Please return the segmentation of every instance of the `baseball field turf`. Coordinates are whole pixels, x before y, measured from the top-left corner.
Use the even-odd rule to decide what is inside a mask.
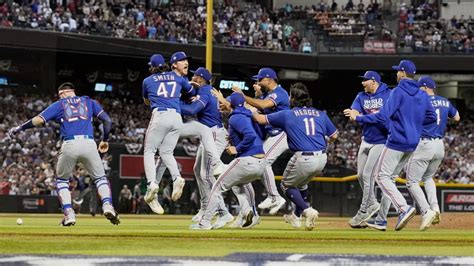
[[[289,224],[285,224],[281,217],[263,217],[262,222],[251,230],[226,228],[210,231],[194,231],[187,229],[191,223],[190,216],[122,215],[122,223],[118,226],[114,226],[101,216],[93,217],[79,214],[75,227],[59,227],[60,215],[0,214],[0,254],[69,254],[123,256],[222,256],[237,252],[301,253],[372,254],[401,255],[472,256],[474,243],[474,214],[442,214],[442,223],[424,232],[418,231],[420,216],[416,216],[403,231],[394,231],[395,218],[389,219],[389,229],[385,232],[376,231],[371,229],[352,229],[347,226],[347,218],[321,217],[315,230],[293,229]],[[20,217],[24,220],[22,225],[17,225],[16,220]]]

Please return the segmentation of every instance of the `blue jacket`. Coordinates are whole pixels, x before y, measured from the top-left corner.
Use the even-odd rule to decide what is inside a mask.
[[[357,110],[360,114],[365,115],[379,112],[382,107],[386,102],[391,92],[388,87],[385,83],[380,83],[379,87],[374,94],[369,94],[365,92],[360,92],[356,97],[351,107],[351,109]],[[364,141],[370,144],[382,144],[386,143],[387,138],[388,134],[388,123],[383,122],[381,123],[376,123],[372,124],[368,123],[361,123],[362,127],[362,132]]]
[[[436,114],[430,102],[427,94],[423,91],[419,89],[419,85],[417,81],[409,79],[402,79],[397,86],[392,91],[387,101],[384,105],[379,113],[356,117],[356,121],[366,123],[374,123],[384,121],[389,121],[389,134],[385,146],[391,149],[404,152],[410,152],[415,150],[419,142],[421,135],[424,123],[429,123],[436,120]]]
[[[259,128],[252,119],[252,113],[244,107],[236,107],[232,112],[229,117],[229,124],[228,128],[229,134],[229,139],[232,145],[236,147],[237,153],[237,157],[251,156],[258,154],[264,154],[262,137],[257,133],[256,128]]]
[[[213,86],[209,85],[206,85],[199,88],[197,94],[199,99],[190,104],[185,104],[181,103],[181,114],[184,115],[191,115],[189,116],[197,115],[198,121],[203,124],[209,127],[213,127],[215,126],[222,127],[222,116],[219,110],[218,105],[217,98],[213,96],[211,92]]]

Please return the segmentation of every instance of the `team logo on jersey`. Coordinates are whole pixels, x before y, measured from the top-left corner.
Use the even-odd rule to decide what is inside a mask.
[[[375,99],[372,99],[364,100],[364,107],[362,107],[366,110],[373,109],[380,109],[383,105],[383,98],[379,98]]]

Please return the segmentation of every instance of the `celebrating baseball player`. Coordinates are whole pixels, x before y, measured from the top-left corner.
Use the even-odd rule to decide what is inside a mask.
[[[436,120],[436,114],[430,102],[427,94],[418,88],[418,82],[414,79],[416,71],[416,66],[411,60],[401,60],[398,66],[391,67],[397,71],[397,77],[398,85],[392,91],[387,101],[383,106],[380,113],[367,115],[358,115],[350,114],[350,118],[358,122],[371,123],[378,121],[388,121],[389,127],[389,133],[387,141],[375,166],[373,176],[383,192],[388,197],[400,214],[394,230],[402,230],[406,225],[415,215],[415,208],[408,205],[404,197],[396,187],[393,180],[399,173],[418,145],[422,132],[423,123],[430,123]]]
[[[190,229],[210,230],[214,227],[211,224],[211,219],[217,207],[223,192],[230,190],[233,186],[249,185],[253,181],[260,178],[264,173],[265,163],[262,139],[256,131],[254,122],[252,120],[252,113],[244,107],[245,97],[240,93],[233,93],[230,97],[231,106],[234,108],[229,118],[229,124],[228,128],[230,141],[233,146],[227,146],[226,151],[231,155],[236,155],[236,158],[230,163],[225,171],[219,177],[213,186],[210,195],[208,205],[199,223],[191,225]],[[250,227],[256,224],[259,219],[255,209],[247,207],[247,209],[242,211],[246,214],[244,225],[243,223],[242,228]]]
[[[308,184],[315,175],[321,172],[326,164],[327,158],[326,151],[326,136],[329,137],[329,141],[334,141],[337,137],[337,129],[325,113],[312,107],[312,101],[305,85],[301,83],[296,83],[290,87],[290,98],[292,109],[277,112],[266,115],[254,114],[255,119],[261,124],[266,124],[283,129],[287,135],[289,148],[294,154],[288,163],[284,172],[281,187],[285,194],[297,207],[292,214],[283,216],[286,221],[296,227],[301,227],[301,215],[306,218],[305,225],[306,230],[312,230],[318,217],[319,213],[307,204],[308,198]]]
[[[280,128],[268,125],[264,128],[268,137],[264,143],[265,158],[267,165],[262,180],[268,195],[266,199],[257,206],[261,209],[269,209],[270,214],[276,214],[284,205],[286,201],[278,192],[275,181],[275,177],[273,172],[272,165],[279,156],[288,149],[287,137],[285,132]],[[277,83],[278,79],[274,70],[270,68],[262,68],[253,79],[257,82],[252,86],[256,91],[256,95],[262,95],[257,99],[250,97],[244,95],[246,102],[252,106],[257,108],[265,114],[269,114],[280,111],[290,109],[288,93]],[[237,87],[233,87],[233,91],[243,94],[242,90]]]
[[[213,96],[211,92],[212,88],[210,84],[212,79],[212,75],[206,68],[200,67],[196,71],[192,71],[194,75],[191,80],[200,85],[197,92],[196,100],[190,104],[181,104],[182,115],[191,116],[197,115],[197,121],[192,120],[184,124],[181,135],[183,137],[199,135],[202,139],[209,135],[207,146],[203,140],[198,149],[194,166],[194,171],[200,194],[201,209],[191,220],[195,222],[200,221],[209,201],[209,195],[213,185],[216,180],[213,174],[211,157],[207,151],[207,147],[212,146],[216,149],[219,156],[221,155],[227,145],[227,132],[223,126],[222,121],[222,116],[218,108],[217,98]],[[214,227],[223,227],[227,223],[233,220],[233,216],[228,211],[222,198],[218,205],[218,211],[219,217]]]
[[[455,121],[459,121],[460,117],[458,112],[454,106],[446,99],[440,96],[435,95],[434,91],[436,84],[434,80],[427,76],[423,76],[418,81],[420,88],[428,94],[431,104],[435,110],[437,116],[437,120],[424,124],[420,141],[416,149],[406,164],[405,169],[408,190],[419,207],[422,216],[420,228],[421,231],[427,230],[432,224],[436,224],[440,222],[440,211],[437,199],[436,190],[436,186],[433,177],[442,161],[444,157],[444,149],[443,138],[448,118],[452,118]],[[374,221],[370,221],[366,224],[372,228],[383,231],[386,229],[386,224],[387,216],[390,206],[390,200],[383,196],[381,203],[381,208],[378,215]],[[423,180],[426,193],[426,198],[419,184]]]
[[[118,225],[120,220],[112,204],[112,197],[109,182],[105,174],[104,168],[93,137],[93,128],[92,121],[94,117],[100,119],[103,123],[104,130],[102,140],[99,145],[98,150],[102,153],[107,152],[109,147],[107,142],[112,123],[110,117],[104,111],[99,103],[86,96],[76,96],[75,91],[75,86],[71,83],[67,82],[62,84],[58,87],[58,95],[60,99],[52,104],[39,114],[21,125],[10,129],[7,133],[12,137],[18,132],[31,128],[44,125],[48,121],[53,120],[60,124],[60,137],[63,142],[60,151],[56,170],[57,176],[57,193],[63,209],[64,217],[60,223],[64,226],[70,226],[76,224],[76,217],[71,202],[71,194],[69,190],[69,180],[73,173],[77,162],[81,162],[92,177],[97,187],[98,193],[102,201],[102,207],[104,215],[112,224]]]
[[[173,155],[174,150],[180,135],[182,124],[180,104],[180,97],[182,92],[190,94],[193,90],[192,86],[187,79],[181,76],[187,74],[188,63],[184,53],[180,53],[172,58],[172,62],[174,71],[169,71],[169,67],[166,63],[162,55],[158,54],[151,56],[149,63],[151,75],[144,79],[142,89],[143,98],[146,105],[149,105],[152,111],[152,115],[146,133],[144,147],[144,162],[145,172],[148,183],[148,187],[144,199],[154,212],[160,214],[165,212],[157,200],[157,194],[162,176],[157,174],[155,169],[160,169],[162,162],[167,167],[171,175],[173,182],[172,200],[177,201],[181,196],[185,181],[181,176],[176,160]],[[160,156],[157,164],[155,164],[155,155],[158,150]]]
[[[349,225],[353,228],[366,227],[365,222],[371,218],[379,209],[380,205],[377,201],[374,194],[374,180],[371,176],[376,162],[379,157],[387,138],[388,132],[388,127],[385,122],[372,124],[361,123],[362,127],[362,140],[357,159],[357,172],[359,183],[362,189],[363,195],[360,207],[356,215],[349,220]],[[348,115],[352,112],[359,114],[365,115],[379,112],[382,107],[387,100],[391,92],[385,83],[382,82],[379,74],[374,71],[368,71],[360,78],[363,78],[362,84],[365,90],[359,93],[352,104],[350,109],[344,110],[344,114]]]

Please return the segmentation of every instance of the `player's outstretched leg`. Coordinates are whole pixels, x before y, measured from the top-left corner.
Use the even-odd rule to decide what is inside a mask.
[[[58,197],[62,206],[64,216],[61,222],[61,225],[66,226],[70,226],[75,225],[76,221],[76,219],[74,211],[72,208],[71,199],[71,194],[69,190],[69,180],[65,179],[57,178],[56,186],[57,190]]]

